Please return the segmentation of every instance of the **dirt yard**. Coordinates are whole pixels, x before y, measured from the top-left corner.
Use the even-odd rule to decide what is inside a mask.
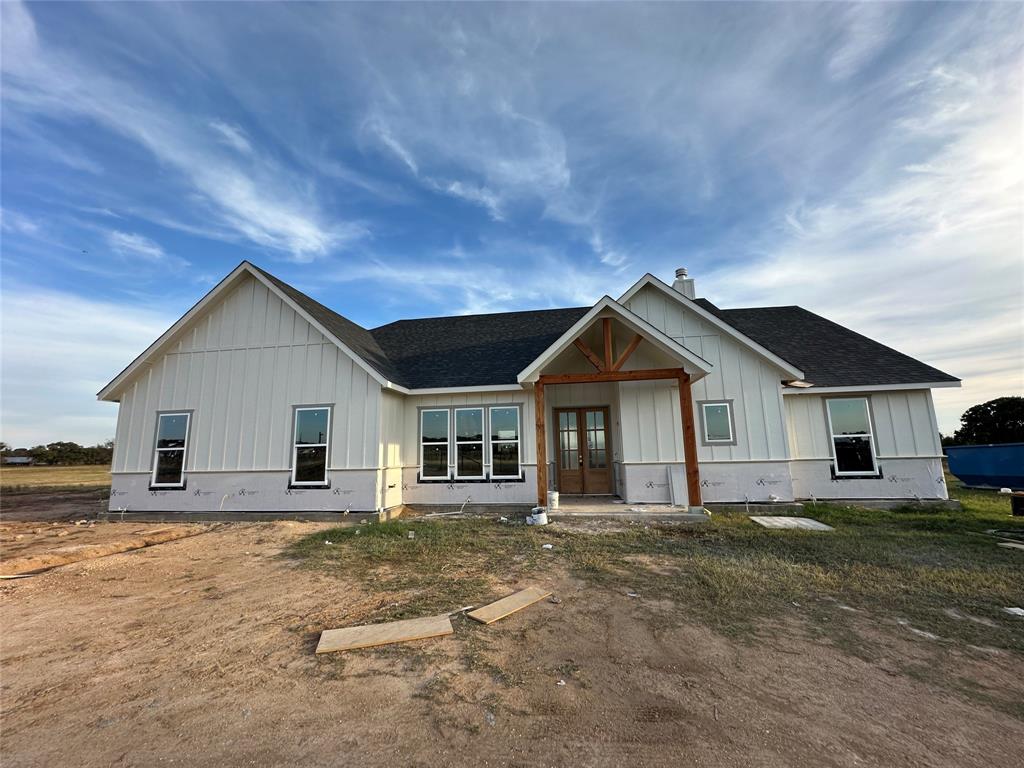
[[[320,524],[282,523],[226,524],[201,535],[68,566],[0,585],[2,640],[3,767],[57,765],[442,766],[1019,766],[1024,720],[1014,703],[1024,700],[1024,665],[1017,651],[927,639],[877,616],[824,600],[814,614],[795,603],[745,635],[712,630],[688,604],[613,584],[584,578],[554,555],[528,575],[494,568],[483,577],[488,592],[499,594],[533,584],[551,589],[560,602],[542,602],[487,628],[456,616],[454,637],[319,657],[313,654],[320,630],[402,613],[401,576],[382,561],[376,575],[400,580],[395,590],[369,589],[363,576],[349,578],[294,557],[296,542],[311,533],[337,538]],[[827,631],[830,614],[872,640],[872,654],[862,654]],[[657,575],[678,575],[664,557],[630,557],[630,562]],[[357,552],[315,540],[343,563]]]

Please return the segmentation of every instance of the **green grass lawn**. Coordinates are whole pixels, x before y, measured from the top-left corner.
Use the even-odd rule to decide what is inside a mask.
[[[1024,622],[1003,612],[1003,606],[1024,606],[1024,552],[1000,547],[987,530],[998,529],[1024,538],[1024,519],[1010,516],[1008,498],[994,493],[961,489],[951,484],[951,492],[963,503],[963,512],[912,507],[889,511],[827,505],[807,506],[804,514],[835,527],[834,533],[764,529],[738,513],[716,513],[708,525],[631,527],[625,532],[586,533],[569,527],[532,528],[500,525],[492,519],[403,521],[328,530],[300,540],[286,553],[311,567],[362,580],[368,589],[393,595],[368,620],[412,617],[480,603],[496,596],[491,574],[523,576],[554,568],[601,586],[674,601],[680,620],[702,622],[736,637],[764,631],[772,619],[804,617],[811,628],[860,653],[871,652],[856,632],[859,621],[906,634],[898,619],[948,641],[1024,652]],[[951,608],[994,625],[953,618],[944,611]],[[541,543],[553,543],[554,550],[542,550]]]

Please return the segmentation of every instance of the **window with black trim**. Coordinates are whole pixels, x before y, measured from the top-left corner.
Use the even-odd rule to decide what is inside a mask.
[[[327,406],[295,407],[292,473],[292,485],[326,485],[331,415],[331,408]]]
[[[184,484],[184,469],[190,421],[190,414],[187,412],[158,414],[158,419],[153,468],[151,483],[153,487],[181,488]]]
[[[420,460],[420,471],[421,477],[431,479],[447,479],[449,475],[449,448],[450,414],[448,409],[425,409],[420,412],[420,441],[421,445]]]
[[[495,479],[518,479],[520,475],[520,409],[514,405],[489,408],[490,434],[491,476]]]
[[[484,470],[484,408],[455,408],[455,477],[461,479],[481,479],[485,477]]]
[[[826,400],[827,417],[833,449],[833,458],[836,476],[878,475],[878,471],[873,442],[873,435],[867,398],[862,397],[840,398]]]
[[[463,406],[452,408],[424,408],[420,410],[420,445],[419,468],[421,480],[446,480],[452,478],[460,480],[522,480],[521,451],[521,407],[517,405],[498,406]]]

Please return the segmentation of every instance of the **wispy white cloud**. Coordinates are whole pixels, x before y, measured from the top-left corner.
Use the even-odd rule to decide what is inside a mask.
[[[757,245],[761,258],[739,270],[733,265],[708,276],[701,288],[724,305],[798,303],[965,379],[961,390],[936,390],[940,427],[952,431],[963,408],[1003,394],[1024,394],[1024,173],[1020,115],[1023,83],[1017,62],[996,60],[986,67],[989,77],[948,76],[948,69],[929,71],[904,96],[912,102],[914,120],[905,120],[889,140],[902,147],[925,136],[929,149],[917,162],[892,169],[880,179],[875,168],[815,204],[796,203],[780,222],[779,235]],[[960,103],[971,103],[970,111],[956,108]]]
[[[307,261],[367,235],[364,223],[325,221],[305,180],[294,179],[287,170],[269,157],[256,156],[247,140],[224,123],[210,132],[197,131],[188,115],[178,113],[136,90],[130,83],[110,77],[63,49],[50,49],[39,39],[31,15],[20,2],[2,3],[6,54],[3,59],[4,97],[6,108],[66,120],[87,118],[135,141],[187,179],[196,193],[211,204],[222,221],[256,244],[291,254],[296,260]],[[230,136],[233,149],[249,146],[251,156],[244,167],[217,146]]]
[[[830,76],[834,79],[843,79],[853,74],[862,67],[867,65],[879,52],[890,39],[893,17],[898,15],[900,11],[898,4],[863,2],[841,6],[840,17],[840,43],[830,57],[827,67]]]
[[[252,154],[253,148],[243,130],[237,126],[218,120],[214,120],[209,123],[210,128],[214,131],[222,142],[240,152],[247,154]]]
[[[93,301],[70,293],[19,286],[6,286],[0,309],[3,321],[2,376],[3,421],[0,425],[0,439],[13,445],[28,446],[46,440],[72,440],[89,445],[113,438],[116,421],[116,405],[95,401],[95,393],[107,382],[103,377],[117,372],[170,326],[175,319],[168,314],[127,306],[122,302]]]
[[[30,218],[15,211],[0,208],[0,230],[28,235],[35,235],[40,231],[40,227],[38,223]]]
[[[166,253],[162,246],[141,234],[112,230],[106,233],[106,240],[112,250],[124,257],[130,259],[140,259],[153,264],[160,264],[177,268],[188,266],[188,261],[179,257]]]

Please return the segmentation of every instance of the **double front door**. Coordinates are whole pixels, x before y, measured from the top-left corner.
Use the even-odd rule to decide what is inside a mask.
[[[555,421],[557,425],[557,451],[558,491],[563,494],[608,494],[612,493],[611,452],[608,410],[605,406],[592,408],[555,408]]]

